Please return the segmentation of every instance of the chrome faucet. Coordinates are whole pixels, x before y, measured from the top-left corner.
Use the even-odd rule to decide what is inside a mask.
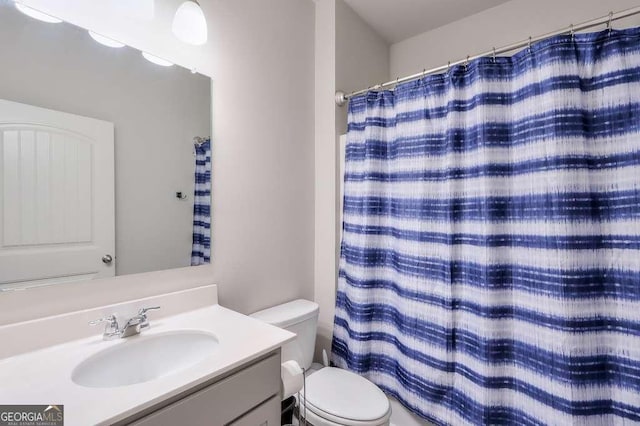
[[[150,327],[147,315],[147,311],[160,309],[159,306],[143,308],[138,311],[138,314],[128,320],[122,328],[120,328],[117,319],[114,314],[89,322],[89,325],[97,325],[102,323],[106,323],[103,335],[103,340],[111,340],[121,338],[125,338],[130,336],[139,334],[141,331]]]

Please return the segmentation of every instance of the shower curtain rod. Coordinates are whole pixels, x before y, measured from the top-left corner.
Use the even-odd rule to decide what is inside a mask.
[[[610,29],[613,21],[640,14],[640,6],[617,12],[610,12],[608,15],[575,25],[572,24],[568,27],[525,40],[498,48],[494,48],[488,51],[453,62],[449,62],[448,64],[427,70],[411,75],[400,78],[364,89],[346,94],[341,91],[337,91],[335,95],[335,101],[338,106],[343,106],[351,98],[358,95],[363,94],[371,90],[378,90],[388,88],[398,84],[418,79],[428,75],[440,73],[446,71],[453,66],[465,64],[476,59],[487,56],[493,56],[528,46],[532,43],[563,34],[570,34],[604,24]]]

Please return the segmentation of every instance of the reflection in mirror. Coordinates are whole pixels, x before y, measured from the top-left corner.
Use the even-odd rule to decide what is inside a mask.
[[[147,60],[135,49],[117,46],[117,42],[66,23],[45,23],[27,16],[16,9],[12,1],[0,0],[0,54],[2,58],[0,85],[0,290],[181,267],[208,262],[210,185],[211,84],[209,78],[177,66],[160,66]]]

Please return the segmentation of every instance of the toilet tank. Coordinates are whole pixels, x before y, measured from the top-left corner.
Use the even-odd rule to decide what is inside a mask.
[[[315,347],[316,333],[319,309],[319,304],[306,300],[301,299],[272,307],[255,313],[250,316],[270,324],[287,330],[296,334],[296,339],[291,342],[284,345],[282,349],[282,361],[294,360],[298,362],[302,368],[308,369],[312,364]]]

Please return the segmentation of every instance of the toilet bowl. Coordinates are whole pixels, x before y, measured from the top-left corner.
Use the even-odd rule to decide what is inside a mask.
[[[324,367],[306,376],[306,388],[298,394],[299,412],[312,426],[388,426],[392,410],[388,398],[375,384],[356,374],[345,370],[332,367]],[[319,308],[318,304],[305,300],[297,300],[260,311],[250,315],[255,318],[290,331],[297,335],[296,339],[282,347],[282,361],[296,360],[306,371],[311,367],[314,354],[317,323]]]

